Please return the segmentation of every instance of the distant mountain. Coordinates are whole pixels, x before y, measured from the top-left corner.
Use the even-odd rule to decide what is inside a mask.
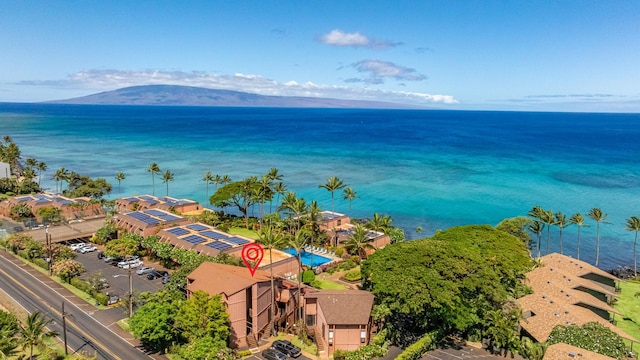
[[[145,85],[128,87],[81,97],[63,100],[50,101],[46,103],[70,104],[119,105],[152,105],[175,106],[219,106],[242,107],[287,107],[310,108],[355,108],[418,109],[422,107],[408,105],[375,101],[348,100],[308,97],[270,96],[234,91],[172,85]]]

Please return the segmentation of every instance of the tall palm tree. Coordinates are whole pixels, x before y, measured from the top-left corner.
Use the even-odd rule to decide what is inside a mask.
[[[368,221],[365,225],[368,229],[375,231],[382,232],[386,233],[387,229],[389,228],[392,221],[391,217],[387,215],[381,215],[377,213],[374,213],[372,219]]]
[[[230,176],[225,174],[221,177],[220,184],[225,185],[223,184],[228,184],[232,182],[232,180]]]
[[[27,158],[25,161],[25,163],[28,167],[33,168],[35,168],[37,165],[37,160],[34,158]]]
[[[39,187],[41,183],[42,173],[47,170],[47,164],[44,162],[40,161],[37,165],[38,173],[38,185]]]
[[[580,231],[582,226],[588,227],[589,225],[585,223],[585,219],[582,214],[578,213],[575,213],[577,214],[573,214],[569,219],[569,223],[570,222],[573,224],[577,225],[578,229],[577,236],[577,258],[579,261],[580,257]]]
[[[631,216],[627,221],[627,230],[636,232],[635,233],[634,244],[634,277],[637,277],[637,260],[636,253],[637,245],[638,233],[640,230],[640,218],[637,217],[639,216]]]
[[[115,178],[118,182],[118,192],[121,193],[121,181],[126,179],[126,174],[125,174],[122,172],[118,172],[115,176]]]
[[[280,196],[284,195],[287,191],[287,186],[282,182],[278,182],[276,183],[275,183],[273,191],[277,194],[276,203],[276,208],[279,208],[280,204],[279,205],[280,197]]]
[[[4,328],[0,328],[0,360],[7,360],[17,355],[18,351],[17,349],[19,345],[18,340],[19,340],[15,335],[15,331],[12,329]]]
[[[297,279],[298,283],[297,304],[299,311],[298,315],[298,319],[302,319],[302,313],[304,307],[300,306],[301,302],[301,286],[302,268],[301,253],[309,241],[309,233],[305,229],[301,229],[295,232],[294,235],[289,237],[288,246],[296,250],[297,257],[299,268]]]
[[[352,203],[355,198],[359,198],[359,197],[354,189],[350,187],[346,187],[343,192],[343,199],[345,200],[349,199],[349,213],[351,216],[352,207]]]
[[[156,174],[160,174],[161,172],[161,170],[157,164],[156,162],[150,164],[146,171],[151,173],[152,177],[152,195],[156,196],[155,195],[155,181],[154,179]]]
[[[284,195],[281,203],[277,210],[285,212],[288,216],[290,220],[292,219],[294,212],[293,210],[295,206],[297,200],[297,196],[295,192],[291,191],[287,191]]]
[[[60,185],[60,190],[58,190],[58,184],[59,182],[67,180],[69,176],[69,171],[63,167],[61,167],[54,173],[53,178],[56,182],[56,193],[61,193],[62,191],[62,185]]]
[[[351,254],[360,256],[363,259],[367,257],[366,250],[376,248],[370,243],[373,239],[368,236],[368,231],[365,227],[360,224],[357,224],[354,229],[350,236],[345,240],[341,242],[347,250]]]
[[[325,184],[321,184],[317,187],[324,188],[331,193],[332,208],[332,212],[335,212],[334,203],[334,192],[343,188],[347,186],[342,180],[335,176],[330,176],[332,177],[327,178],[327,182]]]
[[[275,287],[272,262],[273,262],[272,252],[273,248],[278,249],[282,247],[286,244],[286,240],[281,232],[269,225],[261,228],[258,234],[259,236],[258,242],[269,250],[269,263],[270,267],[271,289],[271,295],[270,318],[272,323],[275,324],[275,316],[274,312],[275,308]],[[272,334],[276,336],[275,326],[272,326]]]
[[[215,178],[210,171],[206,171],[201,181],[204,181],[206,184],[206,199],[209,199],[208,192],[208,186],[209,184],[213,184],[216,180],[216,176]],[[218,179],[220,178],[217,174]]]
[[[170,170],[166,170],[164,173],[162,179],[164,184],[165,182],[166,186],[166,196],[169,196],[169,182],[175,180],[174,175]]]
[[[565,215],[560,211],[558,211],[555,215],[555,220],[554,224],[559,227],[559,237],[560,253],[563,254],[563,249],[562,234],[563,228],[564,228],[571,225],[572,223],[568,221],[566,215]]]
[[[266,175],[269,181],[269,187],[273,186],[276,180],[277,181],[281,182],[282,178],[283,180],[283,175],[278,172],[280,171],[276,168],[270,168],[269,172]],[[271,214],[272,210],[273,195],[270,200],[270,207],[269,211]],[[272,195],[276,191],[272,189]]]
[[[34,169],[30,167],[23,169],[22,178],[24,178],[22,179],[30,182],[34,180],[37,176],[37,175]]]
[[[29,348],[29,359],[33,359],[33,348],[43,343],[47,339],[58,335],[53,331],[49,331],[45,328],[53,321],[50,319],[45,319],[39,311],[35,311],[27,317],[25,326],[21,326],[20,331],[23,343],[23,348]]]
[[[541,237],[545,224],[538,220],[533,220],[529,226],[529,230],[535,234],[536,234],[537,238],[537,258],[541,258],[541,252],[540,247],[541,249],[540,243]]]
[[[600,223],[606,223],[605,221],[608,215],[603,213],[601,209],[597,208],[592,208],[587,216],[595,221],[597,225],[596,228],[596,255],[595,266],[598,266],[599,260],[599,254],[600,234]]]

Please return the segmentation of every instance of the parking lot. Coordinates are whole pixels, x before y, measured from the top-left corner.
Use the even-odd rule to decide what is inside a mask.
[[[98,258],[98,251],[83,254],[78,252],[76,259],[83,264],[86,270],[79,278],[86,279],[93,274],[98,272],[102,273],[102,277],[109,283],[110,287],[102,292],[116,293],[121,296],[129,292],[129,270],[120,268],[104,261]],[[137,267],[130,270],[133,290],[134,293],[147,292],[156,292],[163,288],[162,279],[158,278],[153,280],[148,280],[146,275],[136,275]]]

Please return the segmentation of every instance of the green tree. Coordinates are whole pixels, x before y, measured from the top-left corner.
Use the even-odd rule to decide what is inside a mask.
[[[562,237],[563,229],[568,226],[572,224],[569,220],[568,222],[566,215],[565,215],[560,211],[559,211],[555,214],[555,218],[554,225],[558,226],[559,230],[559,237],[560,253],[563,254],[563,246]]]
[[[152,295],[150,299],[135,312],[131,318],[129,323],[131,332],[137,338],[148,348],[154,351],[163,352],[175,343],[181,342],[180,330],[175,325],[175,318],[181,306],[183,295],[176,291],[170,291],[164,290]]]
[[[528,232],[526,231],[533,220],[522,216],[517,216],[519,217],[510,218],[502,220],[496,227],[497,231],[498,230],[504,231],[517,237],[521,239],[524,244],[528,246],[531,241],[531,238]]]
[[[218,189],[215,194],[210,197],[210,203],[215,206],[223,207],[230,205],[235,205],[245,218],[245,223],[248,228],[248,209],[254,204],[255,200],[252,196],[254,189],[256,189],[260,186],[256,177],[251,177],[240,181],[227,184]]]
[[[38,185],[39,187],[41,183],[42,173],[48,169],[46,168],[48,168],[46,163],[41,161],[42,162],[38,162],[37,166],[38,174]]]
[[[33,352],[33,348],[36,346],[43,345],[47,339],[58,335],[56,332],[47,330],[47,326],[52,323],[52,319],[45,319],[39,311],[35,311],[27,317],[25,325],[21,327],[20,332],[24,350],[25,349],[29,348],[29,359],[34,359]]]
[[[175,326],[181,330],[181,335],[187,338],[191,342],[204,337],[209,337],[213,339],[218,348],[225,348],[231,331],[229,329],[230,324],[229,320],[229,316],[219,294],[210,297],[205,291],[196,291],[185,301],[181,305],[175,319]]]
[[[283,196],[287,191],[287,186],[282,182],[276,182],[274,186],[274,191],[277,195],[276,202],[276,208],[279,208],[280,204],[279,205],[280,197],[281,196]]]
[[[161,170],[158,165],[156,162],[150,164],[146,171],[152,174],[152,195],[155,195],[155,175],[161,173]]]
[[[288,242],[289,247],[293,248],[296,252],[298,263],[299,270],[297,278],[298,282],[297,301],[299,311],[297,315],[298,319],[302,319],[303,313],[303,308],[300,306],[301,302],[301,287],[302,267],[301,254],[306,245],[308,245],[309,241],[309,232],[305,229],[300,229],[294,233],[294,235],[289,237]]]
[[[121,181],[126,179],[126,174],[125,174],[122,172],[118,172],[115,176],[115,178],[118,182],[118,192],[121,193]]]
[[[330,192],[331,193],[332,211],[333,212],[335,212],[334,203],[334,192],[343,188],[347,186],[342,180],[335,176],[330,176],[332,177],[327,178],[327,182],[323,184],[321,184],[317,187],[323,188]]]
[[[55,262],[52,266],[52,273],[58,276],[64,281],[70,283],[72,278],[79,276],[85,269],[83,265],[79,262],[75,260],[69,259],[64,259]]]
[[[636,249],[637,251],[637,245],[638,233],[640,230],[640,218],[637,216],[631,216],[630,218],[626,220],[627,226],[626,230],[635,232],[634,243],[634,251],[633,249],[634,257],[634,277],[637,277],[637,254]]]
[[[367,250],[376,248],[371,244],[373,239],[368,236],[368,231],[365,227],[358,223],[353,229],[353,231],[346,240],[342,241],[342,243],[347,251],[351,254],[356,255],[363,259],[367,257]]]
[[[541,236],[545,226],[545,224],[538,220],[533,220],[529,226],[528,225],[528,229],[533,233],[536,234],[537,242],[537,258],[541,258]]]
[[[523,275],[532,267],[532,261],[525,246],[519,238],[488,226],[471,225],[451,228],[437,233],[430,239],[418,240],[393,244],[377,251],[362,263],[363,288],[374,293],[377,303],[388,308],[390,312],[386,319],[394,335],[392,340],[401,345],[408,345],[430,330],[439,330],[445,335],[457,332],[465,333],[474,329],[483,330],[488,311],[501,309],[507,299],[521,292]]]
[[[352,208],[352,203],[354,199],[359,198],[358,194],[356,192],[353,188],[349,187],[346,187],[343,191],[343,199],[345,200],[349,200],[349,213],[351,216]]]
[[[16,316],[8,312],[0,310],[0,359],[3,360],[8,359],[13,356],[16,356],[18,352],[17,349],[19,345],[19,340],[16,336],[18,335],[20,328],[20,324]]]
[[[569,222],[573,224],[577,225],[578,229],[577,234],[577,258],[579,261],[580,257],[580,231],[583,226],[587,227],[590,225],[586,224],[585,225],[585,220],[581,213],[577,213],[575,214],[574,214],[569,218]]]
[[[270,317],[272,324],[274,324],[275,316],[275,287],[272,262],[273,261],[272,250],[282,248],[286,244],[286,240],[280,231],[269,225],[260,229],[258,242],[269,250],[269,255],[270,275],[271,281],[271,296]],[[273,335],[276,334],[275,326],[272,326]]]
[[[58,184],[62,181],[67,181],[67,180],[69,176],[69,171],[63,167],[61,167],[54,173],[53,178],[56,182],[56,192],[58,193],[62,193],[62,186],[60,183],[60,187],[58,191]]]
[[[201,181],[204,181],[206,185],[206,198],[208,199],[209,197],[208,192],[208,188],[209,184],[213,184],[216,180],[216,179],[210,171],[206,171]]]
[[[587,216],[595,221],[596,221],[596,255],[595,266],[598,266],[599,260],[600,233],[600,223],[608,223],[605,221],[608,215],[608,214],[602,212],[602,210],[598,208],[592,208]]]
[[[43,223],[48,224],[54,222],[58,222],[62,220],[61,216],[61,212],[60,208],[55,207],[51,206],[45,206],[47,207],[38,208],[35,213],[41,218]]]
[[[107,182],[105,178],[100,178],[92,179],[88,176],[79,174],[75,172],[70,172],[67,177],[66,181],[68,182],[68,189],[62,193],[71,198],[80,197],[90,197],[94,199],[99,199],[110,193],[112,189],[112,185]]]
[[[112,256],[117,256],[122,257],[129,256],[137,254],[140,244],[143,238],[138,235],[128,234],[120,239],[110,241],[106,244],[105,249],[105,254]]]
[[[622,359],[626,357],[625,345],[622,338],[617,334],[605,326],[597,322],[590,322],[580,326],[575,325],[563,326],[556,326],[552,331],[547,341],[549,345],[560,343],[565,343],[571,345],[617,359]]]
[[[170,170],[166,170],[163,175],[162,180],[166,185],[166,196],[169,196],[169,182],[175,180],[174,175]]]

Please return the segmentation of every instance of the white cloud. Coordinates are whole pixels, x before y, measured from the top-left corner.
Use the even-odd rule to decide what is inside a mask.
[[[237,73],[232,75],[216,74],[201,72],[163,71],[159,70],[136,71],[121,70],[86,70],[70,75],[67,79],[39,81],[21,81],[20,85],[44,86],[62,89],[83,89],[96,92],[116,89],[130,86],[145,85],[157,85],[161,84],[191,86],[216,89],[240,91],[265,95],[292,96],[301,96],[358,100],[366,100],[421,104],[439,103],[444,104],[455,104],[459,102],[452,96],[400,91],[381,90],[356,87],[318,84],[311,82],[299,82],[292,80],[285,82],[280,82],[258,75]],[[377,71],[399,77],[406,76],[402,72],[384,71],[376,67]]]
[[[400,81],[422,81],[427,79],[427,76],[420,74],[414,69],[401,66],[390,62],[369,59],[357,62],[350,65],[351,67],[355,68],[358,72],[368,74],[368,77],[364,78],[349,78],[344,81],[350,83],[361,82],[371,84],[382,84],[385,79],[392,79]]]
[[[319,41],[325,44],[344,47],[360,47],[377,48],[381,49],[400,45],[403,43],[371,39],[366,36],[359,33],[360,32],[350,33],[346,33],[339,29],[335,29],[330,32],[320,37]]]

